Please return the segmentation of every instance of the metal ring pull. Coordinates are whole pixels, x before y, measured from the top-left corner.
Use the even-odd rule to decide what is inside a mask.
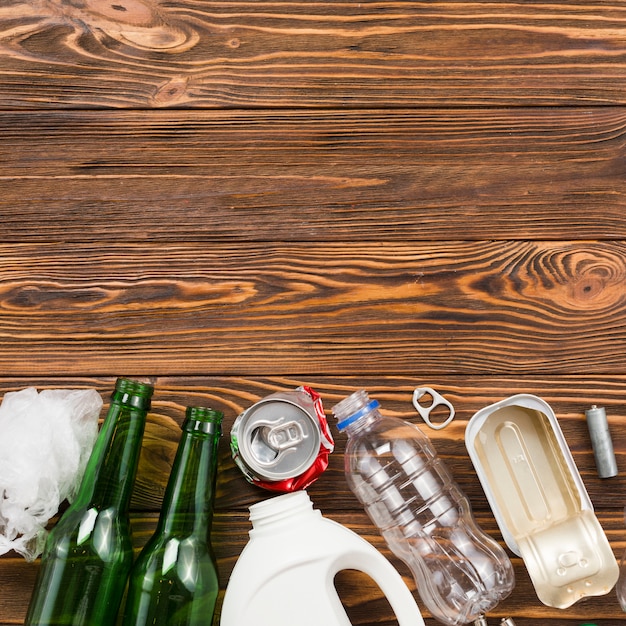
[[[414,390],[413,397],[413,405],[424,421],[430,428],[437,430],[442,429],[450,423],[454,417],[455,412],[453,405],[435,390],[429,387],[419,387]],[[433,423],[430,419],[430,414],[438,406],[445,406],[449,410],[449,414],[445,421],[438,423]],[[420,403],[420,399],[428,393],[432,398],[432,402],[428,407]]]

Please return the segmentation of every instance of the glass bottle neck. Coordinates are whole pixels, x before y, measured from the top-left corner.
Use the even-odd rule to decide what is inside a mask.
[[[146,419],[146,410],[117,403],[115,393],[111,405],[87,465],[83,479],[74,506],[93,506],[99,509],[114,508],[124,512],[128,510],[132,490],[137,469]]]
[[[221,429],[219,421],[207,421],[186,419],[170,477],[167,485],[157,532],[167,535],[183,534],[187,536],[194,535],[208,537],[211,529],[217,470],[217,451]]]
[[[135,408],[145,412],[149,411],[151,404],[151,400],[153,389],[151,385],[130,379],[126,378],[118,378],[113,393],[112,391],[111,401],[131,408]]]

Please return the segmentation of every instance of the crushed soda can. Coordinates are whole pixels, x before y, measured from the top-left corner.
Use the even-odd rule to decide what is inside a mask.
[[[302,386],[294,390],[274,393],[264,398],[241,413],[236,419],[231,430],[231,451],[233,459],[248,481],[260,487],[277,492],[290,492],[304,489],[317,479],[328,466],[328,457],[335,447],[324,412],[320,395],[309,387]]]

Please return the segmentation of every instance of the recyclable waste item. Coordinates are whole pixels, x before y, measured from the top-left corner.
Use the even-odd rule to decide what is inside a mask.
[[[353,531],[323,516],[313,505],[306,491],[297,491],[274,497],[250,506],[250,539],[235,565],[226,590],[221,615],[220,626],[349,626],[350,622],[333,583],[335,575],[341,570],[350,569],[361,571],[369,575],[378,585],[387,598],[400,626],[424,626],[423,619],[411,593],[398,572],[380,552]]]
[[[370,400],[366,391],[359,390],[332,408],[339,430],[346,433],[345,471],[348,484],[396,556],[406,563],[414,575],[418,592],[432,615],[441,622],[455,626],[473,621],[489,611],[510,594],[515,582],[512,565],[503,548],[479,529],[473,517],[468,499],[454,481],[427,436],[416,426],[401,419],[383,416],[380,412],[378,400]]]
[[[29,562],[41,554],[47,535],[46,526],[64,500],[73,500],[97,434],[98,418],[103,402],[96,389],[53,389],[38,391],[33,386],[22,390],[5,394],[0,407],[0,555],[12,550],[22,555]]]
[[[203,407],[188,407],[178,448],[166,489],[161,512],[156,530],[141,552],[131,571],[123,622],[123,626],[210,626],[219,590],[217,565],[210,538],[217,469],[217,448],[221,432],[222,412]]]
[[[515,626],[514,620],[510,617],[506,617],[501,619],[499,626]],[[488,621],[484,616],[479,618],[473,622],[473,626],[488,626]]]
[[[501,618],[501,621],[499,622],[499,626],[516,626],[514,621],[510,616],[505,618]],[[488,620],[483,616],[473,621],[473,626],[488,626]]]
[[[455,410],[452,404],[443,396],[431,387],[419,387],[414,390],[412,400],[413,405],[424,421],[429,427],[435,430],[440,430],[447,426],[454,418],[455,414]],[[433,422],[430,415],[436,410],[441,410],[440,407],[444,407],[443,411],[447,412],[447,416],[443,421]],[[428,398],[430,402],[425,401]]]
[[[611,436],[605,409],[592,404],[591,408],[585,411],[586,420],[591,440],[597,471],[600,478],[610,478],[618,475],[618,470]]]
[[[271,491],[288,492],[306,488],[319,477],[328,466],[328,457],[335,447],[324,412],[320,395],[309,387],[303,386],[294,390],[274,393],[254,404],[238,416],[231,430],[231,450],[233,459],[249,482]]]
[[[146,418],[153,390],[151,385],[125,378],[117,378],[107,416],[99,433],[75,499],[49,534],[41,561],[41,565],[25,621],[26,626],[114,626],[133,557],[128,512],[131,493],[134,483]]]
[[[606,536],[593,511],[593,507],[551,406],[540,398],[529,394],[518,394],[480,410],[469,420],[465,435],[466,446],[508,548],[523,559],[539,599],[548,606],[565,609],[584,597],[607,594],[618,579],[618,566]]]

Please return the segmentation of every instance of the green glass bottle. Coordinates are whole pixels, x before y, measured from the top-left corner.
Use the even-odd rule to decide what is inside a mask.
[[[27,626],[111,626],[115,624],[133,557],[128,512],[131,494],[135,479],[146,419],[153,390],[151,385],[120,377],[112,394],[110,407],[91,454],[77,496],[50,533],[41,560],[41,566],[25,622]]]
[[[210,537],[217,470],[217,447],[221,431],[222,412],[200,407],[188,407],[180,441],[164,497],[162,509],[155,532],[140,554],[131,572],[127,601],[124,613],[123,626],[210,626],[212,620],[219,588],[216,560],[211,546]]]

